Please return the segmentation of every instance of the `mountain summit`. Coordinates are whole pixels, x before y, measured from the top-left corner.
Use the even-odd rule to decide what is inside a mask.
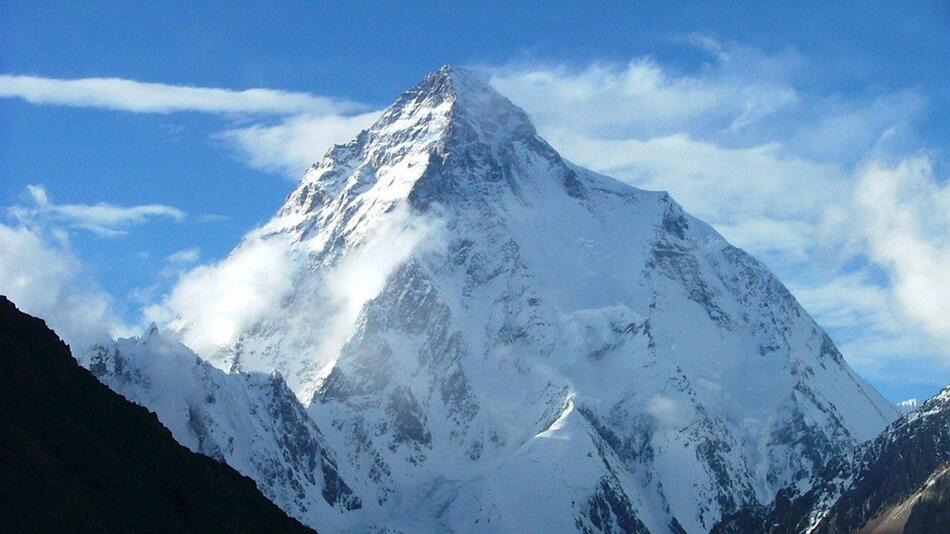
[[[307,172],[274,218],[245,239],[229,260],[240,270],[242,254],[263,243],[281,243],[292,283],[226,343],[200,348],[208,322],[183,315],[171,324],[200,355],[228,371],[279,371],[307,409],[360,508],[340,509],[340,522],[357,529],[384,525],[400,531],[706,532],[723,516],[749,505],[769,503],[781,487],[807,483],[826,459],[874,436],[897,416],[895,409],[850,369],[830,339],[766,267],[683,210],[667,193],[643,191],[568,163],[537,133],[526,114],[469,71],[445,66],[399,97],[374,125],[347,144],[335,146]]]
[[[469,71],[446,66],[428,76],[416,87],[404,93],[371,128],[346,145],[337,145],[327,153],[323,161],[310,169],[270,226],[299,222],[298,218],[319,210],[328,200],[359,200],[364,204],[371,199],[383,210],[391,208],[394,202],[409,200],[412,208],[421,209],[431,202],[446,204],[477,200],[482,196],[508,193],[523,196],[523,185],[513,181],[510,171],[503,166],[515,160],[514,150],[521,148],[544,155],[547,161],[560,160],[556,152],[539,137],[525,113]],[[564,166],[564,182],[574,187],[578,185],[572,171]]]

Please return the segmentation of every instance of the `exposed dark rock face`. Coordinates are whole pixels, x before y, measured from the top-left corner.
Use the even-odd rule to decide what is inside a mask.
[[[602,532],[606,534],[614,533],[641,534],[648,534],[648,530],[637,517],[626,495],[616,487],[615,483],[605,476],[593,496],[589,500],[588,518],[598,532]],[[585,533],[592,532],[587,528],[581,525],[580,530]]]
[[[905,534],[929,533],[938,532],[945,529],[950,528],[950,468],[934,479],[932,484],[924,489],[916,503],[911,510],[905,526]]]
[[[757,506],[749,506],[731,514],[724,515],[723,519],[711,529],[710,534],[751,534],[760,532],[764,530],[768,511],[765,507]]]
[[[147,532],[309,532],[307,528],[284,514],[255,488],[255,484],[226,465],[190,451],[177,443],[151,412],[120,397],[78,365],[63,342],[41,320],[22,313],[5,297],[0,296],[0,493],[0,532]]]

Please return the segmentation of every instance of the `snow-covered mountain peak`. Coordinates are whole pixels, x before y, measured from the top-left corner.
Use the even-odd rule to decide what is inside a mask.
[[[402,94],[370,130],[382,133],[419,126],[418,119],[430,113],[444,117],[445,135],[457,134],[460,128],[467,127],[482,140],[503,143],[512,135],[534,135],[534,129],[525,112],[513,104],[470,70],[446,65],[425,77],[418,85]]]
[[[239,272],[258,241],[288,242],[293,253],[280,262],[290,283],[243,322],[232,342],[204,355],[220,368],[249,372],[279,370],[324,435],[363,506],[346,521],[357,526],[391,525],[405,531],[520,531],[542,520],[547,530],[706,531],[722,516],[747,504],[768,502],[780,487],[806,481],[827,458],[875,435],[896,416],[896,410],[850,369],[830,339],[764,265],[724,240],[713,228],[685,213],[668,194],[641,190],[568,163],[538,135],[524,113],[470,72],[445,66],[399,97],[373,126],[345,145],[338,145],[308,171],[275,218],[241,244],[226,267]],[[181,318],[185,335],[221,326],[213,320]]]
[[[525,113],[467,69],[445,66],[424,78],[418,85],[402,94],[382,115],[374,125],[347,144],[334,146],[321,161],[310,168],[268,228],[274,231],[307,227],[306,222],[329,217],[356,208],[362,221],[374,221],[407,199],[414,209],[423,211],[433,203],[445,206],[510,194],[523,195],[521,184],[512,182],[508,171],[517,150],[533,152],[549,164],[561,167],[565,184],[576,185],[567,166],[550,146],[541,139]]]

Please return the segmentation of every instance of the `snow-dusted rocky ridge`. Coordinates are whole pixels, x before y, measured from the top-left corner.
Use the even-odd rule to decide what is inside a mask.
[[[361,502],[341,477],[333,453],[322,446],[324,438],[278,374],[246,373],[226,373],[202,360],[167,332],[160,332],[154,327],[140,339],[121,339],[109,345],[98,345],[79,357],[80,362],[105,384],[128,399],[155,412],[177,441],[192,450],[225,462],[241,473],[255,480],[260,490],[287,513],[306,524],[336,529],[341,527],[340,512],[360,508]]]
[[[782,490],[771,507],[750,507],[727,519],[717,527],[717,532],[792,534],[802,533],[833,534],[857,532],[876,533],[898,532],[925,533],[945,530],[949,510],[945,508],[950,496],[950,385],[924,404],[916,411],[905,415],[890,425],[877,437],[832,459],[816,473],[807,491],[801,492],[794,488]]]
[[[232,344],[200,355],[229,371],[280,371],[313,420],[298,422],[335,461],[361,507],[334,507],[332,521],[287,509],[319,529],[343,524],[357,530],[378,526],[409,532],[449,531],[522,532],[706,532],[725,514],[749,504],[770,502],[779,488],[806,481],[829,457],[874,436],[897,416],[895,409],[851,371],[829,338],[766,267],[681,209],[666,193],[643,191],[569,164],[539,136],[525,113],[467,71],[445,67],[399,98],[374,126],[346,145],[335,146],[304,177],[274,219],[254,233],[235,252],[259,242],[288,242],[294,282],[277,309],[264,313]],[[170,325],[187,341],[201,335],[200,322],[184,315]],[[277,497],[278,504],[319,501],[321,478],[297,500]],[[312,476],[305,465],[287,464],[287,483]],[[270,379],[222,374],[215,380],[257,385]],[[284,423],[260,422],[262,435],[285,432]],[[162,404],[147,394],[133,393],[131,397],[154,409]],[[234,467],[263,483],[253,468]],[[224,459],[248,463],[243,452]],[[106,381],[123,392],[119,380]]]

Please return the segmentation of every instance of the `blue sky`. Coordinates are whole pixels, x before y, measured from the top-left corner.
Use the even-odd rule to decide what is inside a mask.
[[[319,159],[330,143],[345,141],[402,91],[442,64],[469,65],[531,114],[543,134],[570,159],[641,187],[669,190],[690,211],[714,224],[726,237],[764,259],[826,328],[855,367],[892,400],[928,396],[950,380],[950,313],[941,306],[950,289],[950,169],[945,151],[950,135],[950,4],[937,2],[798,2],[765,8],[759,3],[739,3],[727,11],[686,3],[571,2],[554,9],[547,3],[344,3],[277,2],[266,7],[234,9],[230,3],[164,3],[143,7],[130,3],[0,2],[0,261],[0,289],[18,297],[22,306],[68,331],[104,324],[114,333],[135,331],[145,307],[161,300],[183,271],[223,258],[245,233],[271,216],[309,162]]]

